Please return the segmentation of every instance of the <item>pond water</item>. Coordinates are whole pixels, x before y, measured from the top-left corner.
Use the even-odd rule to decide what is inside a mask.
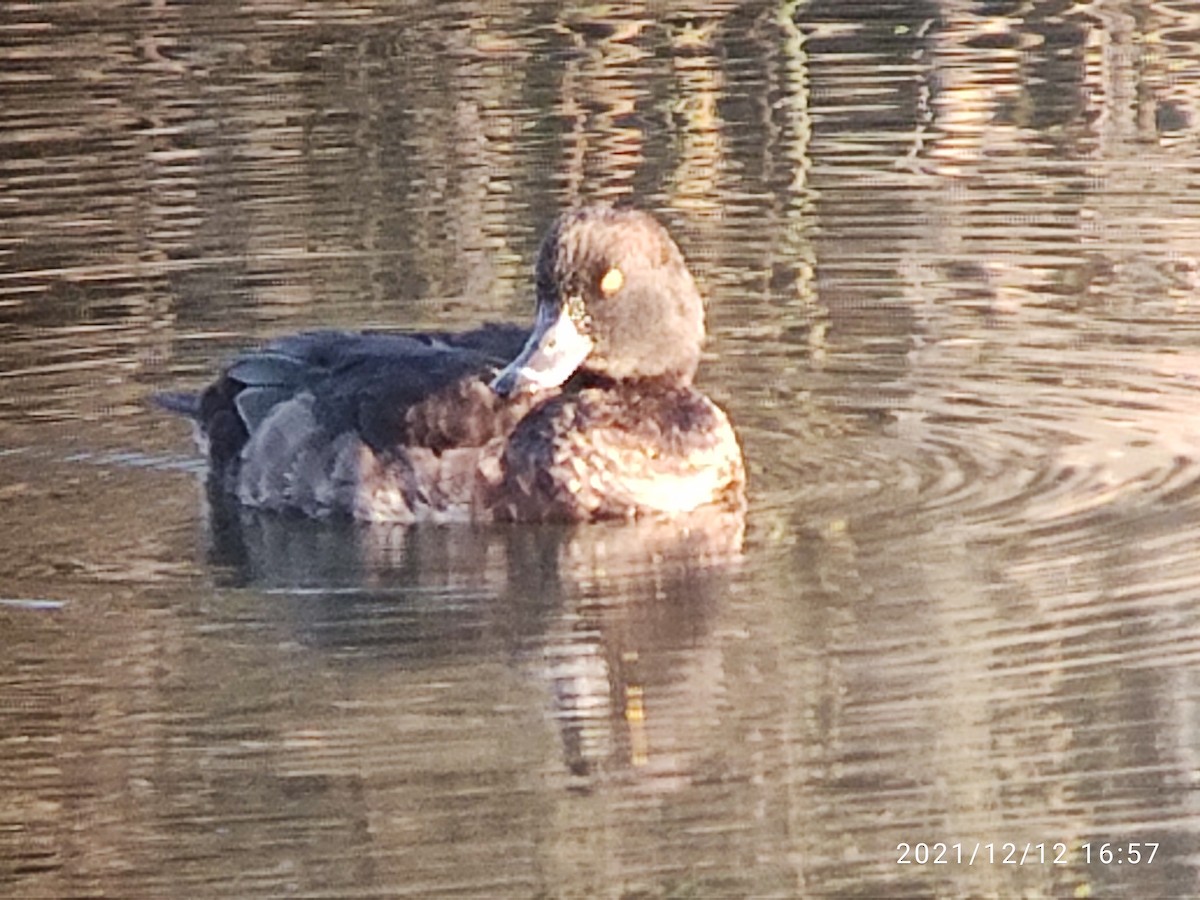
[[[1200,894],[1200,19],[1188,3],[819,2],[574,5],[505,3],[76,3],[8,4],[0,21],[0,886],[4,896],[966,897],[1192,897]],[[731,413],[749,459],[751,498],[746,520],[686,531],[670,524],[366,529],[209,509],[187,429],[147,405],[153,391],[200,384],[238,349],[302,327],[449,327],[531,316],[531,258],[554,213],[582,200],[634,201],[669,225],[710,302],[702,387]]]

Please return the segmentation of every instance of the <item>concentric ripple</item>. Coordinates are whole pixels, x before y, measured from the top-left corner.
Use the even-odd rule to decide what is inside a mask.
[[[762,472],[766,505],[852,516],[858,514],[945,518],[994,538],[1035,530],[1066,534],[1114,511],[1200,508],[1200,357],[1097,345],[1053,350],[1029,342],[987,348],[976,342],[929,343],[907,355],[908,369],[900,377],[869,383],[848,379],[814,390],[814,401],[792,405],[803,413],[756,420],[747,431],[748,445],[764,447],[774,466]]]

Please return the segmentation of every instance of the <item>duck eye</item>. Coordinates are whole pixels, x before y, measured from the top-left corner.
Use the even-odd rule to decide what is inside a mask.
[[[601,294],[606,297],[610,297],[620,290],[624,282],[624,276],[620,269],[616,267],[612,267],[607,270],[599,282],[599,286]]]

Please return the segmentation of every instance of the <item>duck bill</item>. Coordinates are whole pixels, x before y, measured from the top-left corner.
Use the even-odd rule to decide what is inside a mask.
[[[593,341],[579,330],[563,306],[557,309],[540,309],[532,332],[522,352],[493,379],[490,386],[495,393],[502,397],[508,397],[521,392],[533,392],[555,388],[564,383],[579,367],[593,349]]]

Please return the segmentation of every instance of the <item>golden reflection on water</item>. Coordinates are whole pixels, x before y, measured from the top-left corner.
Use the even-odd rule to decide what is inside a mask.
[[[243,4],[236,8],[153,3],[148,6],[28,5],[10,10],[0,123],[0,765],[0,892],[17,897],[89,894],[619,896],[1195,896],[1199,570],[1196,563],[1200,232],[1196,13],[1182,4],[1076,4],[981,10],[969,5],[788,4],[611,7]],[[144,407],[150,391],[200,381],[236,347],[293,328],[397,325],[444,327],[530,315],[529,263],[544,225],[565,204],[595,198],[631,201],[657,212],[677,235],[708,294],[711,338],[701,384],[730,412],[746,444],[753,498],[746,522],[586,529],[435,529],[383,532],[203,510],[184,434]],[[896,845],[926,841],[1065,843],[1067,865],[902,866]],[[1154,866],[1087,865],[1080,855],[1085,842],[1160,842]]]

